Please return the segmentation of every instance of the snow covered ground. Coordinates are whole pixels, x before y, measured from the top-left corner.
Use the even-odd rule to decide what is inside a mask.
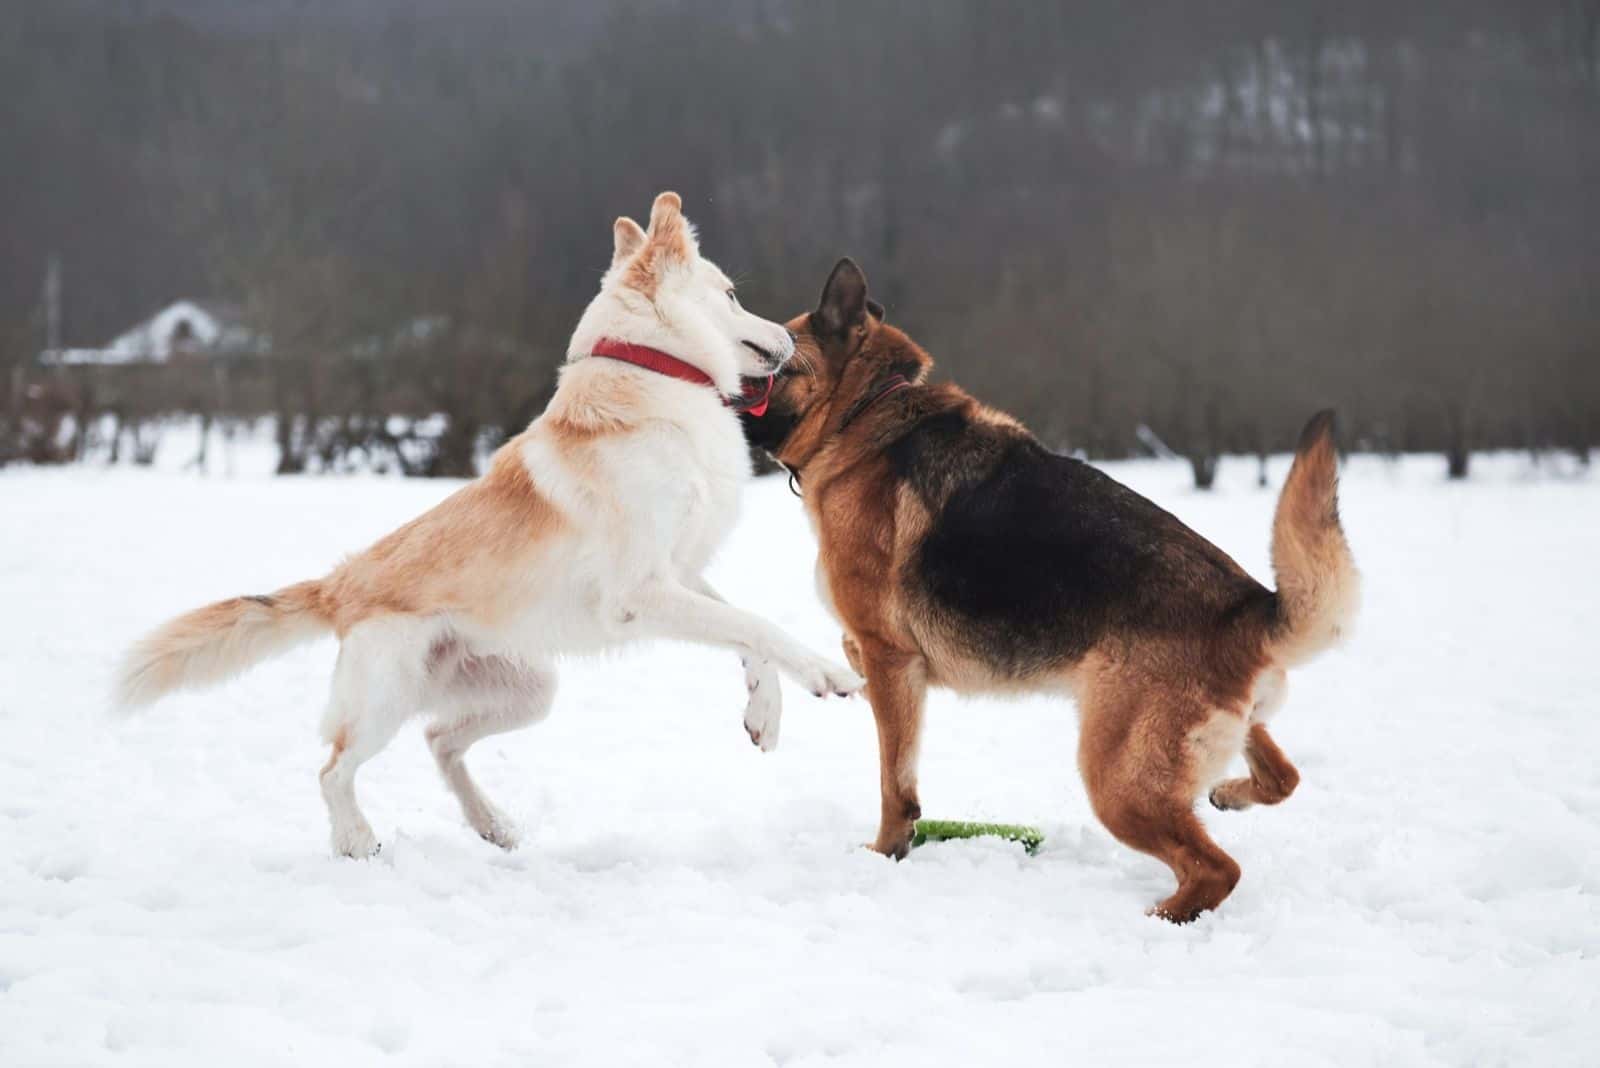
[[[789,689],[781,749],[761,755],[741,730],[742,678],[732,655],[666,645],[567,666],[552,720],[471,751],[479,781],[528,831],[521,851],[504,855],[466,830],[413,725],[364,770],[358,787],[385,849],[370,863],[331,858],[315,773],[325,756],[315,733],[335,646],[309,646],[211,694],[173,699],[134,721],[107,717],[108,669],[126,642],[166,616],[204,601],[308,578],[451,491],[451,484],[373,478],[271,479],[247,449],[230,477],[98,468],[0,473],[0,1064],[846,1064],[1596,1064],[1600,1035],[1600,479],[1531,471],[1525,457],[1481,458],[1468,485],[1445,484],[1439,459],[1356,460],[1345,476],[1344,515],[1368,585],[1360,632],[1346,648],[1297,673],[1275,732],[1305,779],[1285,806],[1204,817],[1245,874],[1221,912],[1179,929],[1142,915],[1171,885],[1165,868],[1116,844],[1090,815],[1074,766],[1075,714],[1059,701],[931,701],[921,791],[928,816],[1035,822],[1049,837],[1039,857],[995,841],[934,845],[896,865],[864,850],[877,816],[874,732],[865,702],[821,702]],[[813,597],[811,536],[781,480],[758,481],[712,579],[729,595],[831,652],[838,633]],[[1273,491],[1255,489],[1252,462],[1225,463],[1219,492],[1197,495],[1173,463],[1112,464],[1114,473],[1172,509],[1263,578]]]

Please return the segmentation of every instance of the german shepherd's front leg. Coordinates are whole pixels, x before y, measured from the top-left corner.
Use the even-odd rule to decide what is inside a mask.
[[[917,763],[923,707],[926,693],[926,664],[921,656],[863,640],[844,639],[847,657],[867,679],[866,692],[876,721],[880,754],[881,819],[874,850],[900,860],[909,852],[915,824],[921,813],[917,790]]]

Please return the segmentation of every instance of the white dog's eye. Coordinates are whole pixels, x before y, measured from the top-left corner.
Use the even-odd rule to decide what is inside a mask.
[[[731,288],[726,291],[726,294],[730,301],[736,308],[739,304],[735,291]]]

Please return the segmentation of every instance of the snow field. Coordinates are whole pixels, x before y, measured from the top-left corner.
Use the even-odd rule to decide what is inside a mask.
[[[864,700],[820,702],[788,685],[781,748],[761,755],[742,732],[743,680],[732,654],[660,644],[565,666],[550,721],[478,744],[467,758],[485,791],[525,826],[523,848],[505,855],[467,830],[413,723],[358,778],[358,793],[385,847],[371,863],[333,859],[315,775],[326,754],[315,735],[336,646],[306,647],[212,693],[175,698],[130,721],[106,714],[111,664],[130,639],[167,616],[216,597],[261,592],[316,574],[447,494],[453,485],[367,477],[271,479],[247,448],[228,477],[127,470],[0,471],[0,1065],[152,1064],[976,1064],[1592,1064],[1600,1047],[1600,557],[1600,479],[1531,470],[1525,457],[1481,457],[1469,484],[1445,484],[1438,458],[1354,459],[1344,478],[1343,513],[1367,587],[1358,633],[1346,647],[1295,673],[1274,732],[1304,778],[1284,806],[1203,816],[1245,875],[1220,912],[1178,929],[1142,915],[1172,884],[1166,868],[1119,845],[1093,820],[1076,775],[1074,711],[1061,701],[931,699],[920,786],[927,815],[1035,823],[1048,835],[1039,857],[993,840],[932,845],[898,865],[863,850],[877,819],[875,735]],[[781,479],[753,482],[741,524],[710,575],[724,594],[837,656],[838,628],[815,601],[811,534]],[[1285,457],[1259,491],[1251,461],[1225,462],[1218,492],[1196,494],[1176,463],[1108,465],[1268,580],[1267,531]]]

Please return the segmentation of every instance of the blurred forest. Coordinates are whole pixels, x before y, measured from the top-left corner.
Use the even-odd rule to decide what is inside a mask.
[[[644,213],[658,189],[680,190],[708,253],[741,282],[744,304],[775,319],[809,308],[836,257],[855,256],[894,320],[931,349],[943,374],[1023,418],[1051,445],[1111,458],[1160,441],[1190,459],[1203,485],[1219,453],[1283,450],[1313,408],[1335,404],[1356,448],[1442,451],[1461,475],[1474,448],[1588,450],[1600,433],[1600,0],[1161,0],[1095,3],[796,0],[141,0],[0,6],[0,370],[0,454],[66,459],[93,451],[89,428],[115,417],[110,448],[180,411],[228,420],[276,413],[284,472],[336,465],[352,451],[389,455],[410,474],[465,474],[476,450],[526,423],[547,399],[570,331],[609,259],[611,219]],[[186,296],[237,301],[273,346],[223,375],[205,361],[125,368],[41,368],[47,345],[95,346]],[[52,258],[59,264],[59,317],[44,292]]]

